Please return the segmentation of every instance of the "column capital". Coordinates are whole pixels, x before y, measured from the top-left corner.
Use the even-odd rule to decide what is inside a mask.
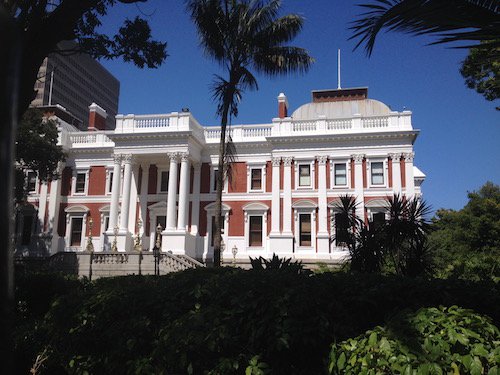
[[[389,158],[396,162],[399,162],[401,158],[402,154],[403,153],[389,153]]]
[[[329,158],[325,155],[320,155],[322,156],[317,156],[316,158],[318,162],[319,165],[326,165],[326,163],[328,159]]]
[[[365,157],[365,154],[355,154],[351,155],[351,156],[356,163],[361,163]]]
[[[271,162],[272,160],[272,166],[275,167],[279,167],[281,163],[281,157],[272,157]]]
[[[283,158],[283,162],[285,167],[290,167],[293,161],[293,157],[289,156]]]
[[[167,154],[167,155],[171,161],[174,160],[172,161],[178,162],[180,157],[178,156],[180,156],[178,152],[170,152],[168,153]]]
[[[185,162],[189,160],[189,153],[187,152],[180,152],[178,153],[177,154],[178,160],[180,159],[181,162]]]
[[[113,156],[114,164],[121,164],[122,158],[123,156],[120,154],[114,154]]]
[[[130,164],[132,163],[134,159],[132,155],[130,154],[124,154],[126,155],[122,155],[122,158],[125,164]]]
[[[413,153],[415,152],[411,152],[409,153],[404,153],[403,155],[405,159],[405,162],[413,162],[415,154]]]

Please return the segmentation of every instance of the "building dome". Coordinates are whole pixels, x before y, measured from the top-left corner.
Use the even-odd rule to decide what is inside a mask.
[[[371,99],[357,99],[353,100],[315,102],[304,104],[294,111],[291,117],[295,120],[309,120],[316,119],[320,116],[324,116],[329,119],[344,118],[350,118],[357,114],[363,117],[380,116],[384,116],[389,114],[391,110],[387,105],[379,101]]]

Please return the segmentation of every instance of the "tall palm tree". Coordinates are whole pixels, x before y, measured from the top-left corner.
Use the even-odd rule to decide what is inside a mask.
[[[414,35],[431,34],[437,36],[437,40],[432,44],[462,41],[476,45],[481,41],[487,42],[483,47],[494,47],[500,45],[500,2],[496,0],[374,0],[370,3],[360,5],[368,10],[354,22],[353,28],[354,33],[351,39],[359,39],[355,49],[364,44],[368,55],[372,53],[377,35],[384,28],[390,31],[398,31]]]
[[[216,197],[214,246],[214,266],[220,265],[220,252],[222,221],[221,215],[223,182],[227,175],[227,163],[231,148],[230,138],[227,134],[227,127],[230,122],[230,117],[238,115],[238,105],[245,90],[258,90],[257,81],[251,70],[271,76],[284,75],[294,72],[306,72],[313,62],[307,51],[301,48],[287,45],[302,29],[303,18],[295,13],[279,17],[278,15],[281,5],[281,0],[187,0],[188,9],[197,28],[201,45],[207,55],[220,64],[227,74],[226,79],[216,74],[212,90],[214,99],[217,104],[217,113],[221,122],[221,134],[219,148],[219,171],[216,183],[217,190]]]

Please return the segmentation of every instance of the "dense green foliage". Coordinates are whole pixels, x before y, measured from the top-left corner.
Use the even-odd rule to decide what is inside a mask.
[[[57,146],[58,138],[58,132],[56,123],[51,120],[43,120],[41,111],[34,108],[30,108],[24,114],[19,124],[17,133],[16,144],[16,198],[19,202],[25,194],[25,170],[28,169],[36,172],[39,179],[45,181],[57,175],[57,167],[59,162],[65,160],[65,155],[61,146]]]
[[[475,90],[484,96],[487,100],[492,101],[500,98],[500,46],[476,48],[471,48],[469,54],[463,62],[460,71],[462,75],[466,80],[466,85],[470,88]],[[500,106],[496,108],[500,111]]]
[[[395,195],[386,199],[385,214],[385,221],[381,223],[372,222],[366,223],[356,215],[358,204],[354,196],[345,195],[340,197],[333,208],[344,218],[334,234],[332,240],[347,247],[350,253],[349,266],[351,271],[363,273],[379,273],[383,272],[415,277],[430,273],[431,266],[430,254],[427,243],[427,235],[430,229],[428,220],[429,208],[425,202],[418,198],[408,199],[399,195]]]
[[[442,307],[436,308],[423,308],[414,313],[404,313],[390,320],[385,327],[378,326],[362,335],[333,345],[329,361],[329,370],[331,374],[414,374],[418,375],[431,374],[466,374],[479,375],[484,374],[495,375],[500,374],[500,331],[488,318],[456,306],[446,308]]]
[[[17,373],[26,373],[38,355],[46,350],[48,357],[41,373],[142,374],[237,374],[241,373],[304,374],[326,373],[330,344],[354,337],[378,325],[383,325],[388,319],[404,309],[413,311],[426,306],[462,306],[490,316],[497,325],[500,320],[500,294],[497,284],[439,280],[428,281],[394,276],[366,275],[362,277],[341,273],[326,273],[314,275],[278,270],[245,270],[230,268],[216,269],[197,269],[155,278],[135,276],[101,279],[90,284],[60,277],[25,276],[18,280],[16,294],[18,310],[15,345]]]
[[[476,192],[472,192],[468,194],[469,201],[463,209],[457,211],[451,210],[438,210],[432,224],[433,230],[430,236],[430,242],[435,249],[434,260],[436,267],[437,276],[444,277],[454,277],[478,280],[482,278],[500,281],[500,186],[492,183],[488,182]]]

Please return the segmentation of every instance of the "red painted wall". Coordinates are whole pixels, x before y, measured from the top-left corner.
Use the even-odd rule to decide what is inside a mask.
[[[148,187],[148,194],[156,194],[157,185],[158,171],[157,166],[153,164],[149,167]]]
[[[237,162],[232,165],[233,170],[233,174],[230,183],[228,183],[228,189],[229,193],[247,193],[247,166],[245,162]]]
[[[207,163],[202,163],[201,170],[201,181],[200,192],[203,193],[209,193],[210,191],[210,165]]]
[[[70,195],[71,191],[72,173],[72,168],[70,167],[65,167],[62,173],[61,182],[61,194],[62,196],[66,196]]]
[[[366,159],[363,159],[362,165],[363,173],[363,187],[366,188],[367,188],[367,173],[366,168],[367,164]]]
[[[106,170],[104,166],[94,166],[90,168],[89,175],[89,180],[88,195],[105,195],[106,179]]]
[[[404,161],[404,159],[403,158],[400,162],[401,176],[402,182],[401,180],[401,185],[404,189],[406,186],[406,164]]]
[[[392,187],[393,185],[392,165],[392,159],[390,158],[388,158],[388,183],[389,187]]]
[[[272,177],[273,179],[272,170],[272,164],[269,160],[266,164],[266,186],[265,191],[268,192],[272,192]]]

